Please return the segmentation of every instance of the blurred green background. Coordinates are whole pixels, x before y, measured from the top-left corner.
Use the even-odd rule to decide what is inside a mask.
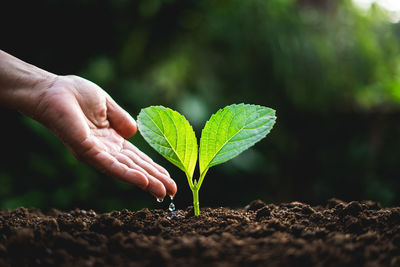
[[[35,65],[57,74],[77,74],[95,82],[103,88],[135,118],[141,108],[157,104],[168,106],[184,114],[193,125],[197,136],[210,115],[225,105],[244,102],[264,105],[277,110],[278,122],[267,138],[237,158],[210,170],[200,191],[201,206],[220,206],[241,207],[256,199],[277,203],[283,201],[304,201],[311,204],[324,204],[328,198],[335,197],[347,200],[373,199],[387,205],[400,205],[400,26],[387,11],[375,3],[368,9],[361,9],[349,0],[228,0],[180,1],[176,0],[106,1],[84,0],[48,1],[9,1],[2,9],[1,49]],[[56,137],[41,125],[10,110],[1,109],[0,208],[29,207],[71,209],[76,207],[107,211],[116,209],[165,208],[170,202],[158,203],[147,193],[106,176],[89,167],[77,162]],[[179,187],[175,202],[179,209],[191,204],[192,197],[184,174],[152,150],[138,134],[130,140],[171,172]]]

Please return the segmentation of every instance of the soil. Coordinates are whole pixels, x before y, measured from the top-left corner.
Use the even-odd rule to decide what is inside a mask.
[[[400,207],[382,209],[378,203],[367,201],[346,203],[332,198],[325,207],[318,206],[314,207],[298,202],[285,203],[279,205],[267,204],[259,200],[254,201],[242,209],[235,210],[224,208],[203,208],[199,217],[193,216],[193,207],[177,211],[172,218],[169,211],[144,209],[136,212],[125,210],[102,214],[78,209],[68,212],[54,210],[44,213],[38,210],[30,210],[23,208],[10,211],[0,211],[0,266],[123,266],[216,266],[400,266]]]

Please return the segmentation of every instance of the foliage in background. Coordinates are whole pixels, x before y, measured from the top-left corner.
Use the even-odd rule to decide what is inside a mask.
[[[178,1],[171,0],[113,1],[48,1],[40,3],[27,2],[23,11],[17,3],[10,3],[2,25],[7,25],[7,16],[17,15],[23,19],[4,31],[3,49],[31,63],[60,74],[79,74],[99,84],[135,117],[142,107],[159,104],[178,109],[193,123],[194,129],[198,133],[210,113],[214,113],[218,107],[237,102],[255,103],[280,110],[280,122],[270,137],[270,141],[251,149],[232,161],[213,171],[216,178],[206,183],[201,205],[222,205],[241,206],[256,198],[274,202],[296,200],[322,204],[328,197],[381,200],[386,205],[400,204],[400,170],[397,166],[400,155],[400,58],[400,25],[389,23],[384,12],[375,6],[368,12],[358,10],[348,1],[342,0],[326,6],[302,4],[309,1],[280,0]],[[0,165],[0,207],[25,206],[71,208],[76,206],[105,210],[128,208],[155,207],[152,196],[107,177],[76,161],[54,136],[38,124],[9,112],[3,112],[1,118],[9,128],[2,131],[1,145],[4,151]],[[178,182],[177,205],[186,206],[191,193],[183,184],[179,172],[171,172]],[[145,145],[139,135],[130,140],[163,165],[168,164]],[[57,29],[49,38],[49,20]],[[221,190],[228,184],[230,190]]]

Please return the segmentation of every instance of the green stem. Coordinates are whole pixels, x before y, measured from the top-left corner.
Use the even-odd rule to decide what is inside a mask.
[[[200,188],[206,174],[208,170],[207,168],[204,172],[203,170],[203,172],[200,176],[200,178],[197,184],[198,188]]]
[[[189,173],[185,173],[190,187],[193,191],[193,189],[192,189],[194,185],[193,186],[192,177],[187,174]]]
[[[200,214],[199,203],[199,198],[198,194],[199,190],[199,187],[195,187],[193,189],[192,187],[193,199],[194,212],[195,216],[198,216]]]

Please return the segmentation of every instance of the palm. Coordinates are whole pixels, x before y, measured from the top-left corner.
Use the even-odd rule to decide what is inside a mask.
[[[132,118],[124,111],[98,86],[81,78],[73,76],[57,80],[47,91],[37,108],[37,118],[55,133],[78,159],[88,163],[100,170],[126,182],[133,184],[148,191],[157,197],[163,198],[166,194],[172,195],[176,194],[176,185],[163,168],[153,162],[150,158],[124,139],[132,136],[136,131],[136,125]]]

